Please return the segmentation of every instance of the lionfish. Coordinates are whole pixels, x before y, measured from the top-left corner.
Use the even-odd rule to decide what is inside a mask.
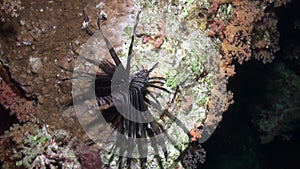
[[[102,71],[102,73],[96,73],[95,82],[95,91],[97,99],[97,103],[103,117],[111,126],[113,130],[121,135],[126,139],[145,139],[149,138],[151,146],[156,153],[158,152],[160,147],[165,151],[164,156],[167,157],[165,142],[162,137],[155,137],[161,134],[165,134],[167,139],[172,139],[164,133],[165,129],[149,110],[149,106],[153,108],[176,123],[189,137],[193,142],[195,136],[186,128],[184,124],[166,109],[162,108],[158,101],[152,92],[154,88],[163,92],[172,93],[164,87],[167,78],[156,76],[151,76],[150,73],[159,65],[156,62],[149,70],[143,67],[133,74],[130,73],[131,60],[133,56],[133,50],[134,38],[136,34],[136,30],[139,20],[140,10],[136,17],[131,37],[131,41],[129,47],[126,68],[122,63],[116,52],[102,30],[100,24],[100,18],[98,17],[97,21],[98,29],[109,51],[111,57],[114,63],[106,59],[103,59],[98,63],[92,60],[85,58],[87,61],[97,65]],[[117,152],[119,153],[118,162],[118,167],[123,169],[126,165],[129,169],[134,159],[130,156],[133,152],[132,147],[134,145],[123,142],[117,136],[115,139],[115,144],[111,148],[111,153]],[[143,153],[141,152],[147,153],[148,149],[146,145],[138,145],[138,152]],[[147,157],[140,158],[142,168],[147,163]],[[157,154],[156,158],[160,167],[163,168],[162,163],[159,156]],[[112,162],[116,155],[112,155],[108,160],[108,165]]]

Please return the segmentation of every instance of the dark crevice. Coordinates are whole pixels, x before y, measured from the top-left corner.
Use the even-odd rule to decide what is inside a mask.
[[[0,20],[0,35],[4,37],[15,37],[17,35],[17,31],[16,30],[13,26],[15,24],[7,22],[1,22]],[[6,38],[4,39],[8,39],[10,38]]]
[[[287,66],[291,69],[299,76],[300,76],[300,11],[299,13],[300,5],[300,1],[298,0],[294,0],[293,3],[289,3],[286,7],[281,7],[277,14],[279,18],[278,25],[278,29],[280,33],[280,39],[279,44],[281,49],[278,55],[278,60],[280,60],[284,61]],[[287,56],[292,54],[295,55],[299,55],[297,60],[288,58],[290,57]]]
[[[0,106],[0,117],[1,121],[0,126],[0,136],[4,134],[5,131],[9,129],[9,128],[12,124],[17,122],[17,120],[15,116],[11,116],[9,115],[9,111],[6,109],[1,105]]]

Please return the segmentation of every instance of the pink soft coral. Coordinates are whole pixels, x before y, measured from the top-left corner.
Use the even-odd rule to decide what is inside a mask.
[[[35,110],[34,105],[32,101],[29,101],[24,98],[22,98],[15,93],[12,89],[4,80],[0,78],[0,104],[3,105],[4,108],[10,110],[11,115],[16,115],[17,119],[21,122],[25,122],[34,119],[33,117]]]

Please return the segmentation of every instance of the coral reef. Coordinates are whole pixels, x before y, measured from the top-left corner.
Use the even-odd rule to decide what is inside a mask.
[[[23,9],[23,4],[28,10],[21,11],[26,17],[19,16],[20,24],[11,26],[18,32],[13,36],[13,40],[4,38],[0,34],[1,59],[9,65],[13,78],[22,85],[29,95],[34,95],[38,96],[37,111],[35,107],[35,103],[24,98],[17,94],[4,78],[0,80],[0,104],[19,120],[20,124],[14,124],[8,132],[0,138],[0,158],[4,163],[3,168],[15,168],[16,166],[28,168],[64,168],[72,167],[92,169],[103,165],[98,151],[81,143],[61,129],[52,131],[46,127],[40,127],[36,122],[35,114],[38,113],[39,120],[57,128],[63,128],[81,137],[83,133],[74,114],[61,112],[65,105],[69,105],[71,83],[58,80],[70,77],[70,73],[57,68],[56,64],[71,70],[74,57],[69,51],[68,43],[72,41],[78,47],[88,38],[81,27],[84,22],[92,32],[97,31],[96,20],[96,13],[103,12],[114,23],[118,22],[131,13],[132,2],[124,3],[117,1],[110,3],[88,1],[83,7],[81,1],[67,2],[51,1],[46,5],[42,2],[29,2],[17,0],[2,0],[0,11],[0,20],[6,21],[6,16],[17,17],[19,11]],[[211,54],[210,61],[194,60],[200,54],[189,49],[179,50],[171,55],[181,56],[185,52],[193,57],[186,57],[179,63],[187,67],[193,74],[192,85],[194,78],[208,85],[204,85],[208,90],[209,95],[199,101],[200,107],[196,107],[197,121],[203,120],[205,125],[201,137],[195,137],[194,142],[198,139],[203,142],[211,135],[222,118],[222,114],[233,102],[233,93],[227,91],[226,87],[229,78],[235,74],[235,62],[243,63],[253,58],[260,60],[264,63],[272,62],[275,52],[279,51],[278,44],[277,18],[272,10],[266,11],[267,7],[274,8],[284,5],[291,0],[282,0],[278,1],[270,0],[215,0],[199,2],[191,0],[186,2],[182,1],[172,1],[173,4],[166,9],[174,12],[173,17],[177,17],[185,22],[178,29],[185,29],[191,25],[202,30],[208,27],[207,34],[213,37],[217,37],[220,41],[222,56],[218,55],[213,46],[205,49],[202,55]],[[264,107],[258,108],[262,116],[257,120],[265,143],[271,140],[276,136],[283,135],[290,131],[289,124],[296,122],[299,118],[296,113],[298,109],[291,109],[292,106],[299,105],[298,101],[287,103],[283,99],[300,100],[294,95],[283,95],[282,99],[272,100],[278,107]],[[150,46],[146,42],[151,42],[153,57],[163,50],[173,52],[174,46],[179,47],[177,38],[187,36],[176,32],[171,36],[170,26],[165,28],[162,24],[166,21],[156,22],[158,30],[146,26],[150,25],[143,18],[145,27],[139,27],[140,32],[148,30],[154,31],[152,36],[144,36],[142,40],[144,44]],[[198,144],[194,146],[189,146],[183,153],[182,164],[188,168],[195,168],[196,163],[202,163],[205,156],[205,150]],[[184,80],[178,81],[178,75],[188,76],[180,68],[178,72],[168,74],[168,84],[169,88],[175,88]],[[180,105],[177,111],[186,111],[192,108],[193,101],[188,97],[180,97],[183,103],[188,99],[189,103]],[[284,91],[289,89],[289,93],[296,92],[297,87],[291,82],[281,80],[288,86],[279,85]],[[206,74],[203,68],[206,63],[211,63],[215,74],[211,76]],[[103,24],[111,26],[109,31],[120,33],[121,29],[116,24],[110,25],[105,20]],[[143,4],[151,3],[157,7],[168,6],[161,1],[139,2]],[[196,44],[203,35],[195,34],[195,39],[189,43]],[[297,81],[295,76],[289,75],[285,77],[294,82]],[[159,61],[169,59],[165,54],[164,57],[157,57]],[[197,88],[198,93],[190,92],[198,96],[203,92]],[[121,44],[114,44],[117,49]],[[179,155],[174,153],[169,158]],[[182,136],[178,140],[185,140]],[[160,17],[161,12],[155,15]],[[169,160],[163,163],[170,164]],[[299,23],[294,25],[299,28]],[[119,38],[112,37],[115,41]],[[168,25],[175,25],[176,22]],[[175,151],[173,147],[170,151]],[[285,124],[280,127],[281,123]]]
[[[221,47],[223,64],[221,66],[228,77],[234,76],[234,70],[233,61],[236,61],[241,64],[246,61],[248,61],[253,58],[260,60],[264,63],[272,62],[274,55],[279,49],[278,45],[279,35],[277,28],[277,19],[273,10],[265,10],[269,7],[272,8],[281,6],[289,2],[289,0],[277,1],[276,2],[270,1],[232,0],[234,1],[222,0],[212,0],[208,13],[210,17],[208,19],[208,28],[207,32],[209,36],[213,36],[218,37],[221,41]]]
[[[233,93],[222,89],[227,87],[228,79],[234,75],[235,75],[235,62],[242,64],[246,61],[248,61],[253,58],[260,60],[264,63],[272,62],[274,55],[279,49],[278,45],[279,35],[277,28],[277,19],[275,13],[271,10],[266,11],[266,7],[277,7],[284,4],[283,2],[276,5],[272,6],[270,1],[267,2],[246,0],[242,1],[243,0],[211,0],[210,5],[207,11],[207,34],[212,37],[216,37],[220,40],[221,52],[221,61],[219,65],[219,73],[216,77],[217,84],[213,88],[208,106],[209,112],[205,124],[208,126],[204,128],[203,133],[204,137],[214,130],[214,125],[221,121],[222,117],[221,112],[227,110],[230,104],[233,104]],[[218,104],[224,100],[226,100],[225,107]],[[227,94],[226,98],[222,97]]]

